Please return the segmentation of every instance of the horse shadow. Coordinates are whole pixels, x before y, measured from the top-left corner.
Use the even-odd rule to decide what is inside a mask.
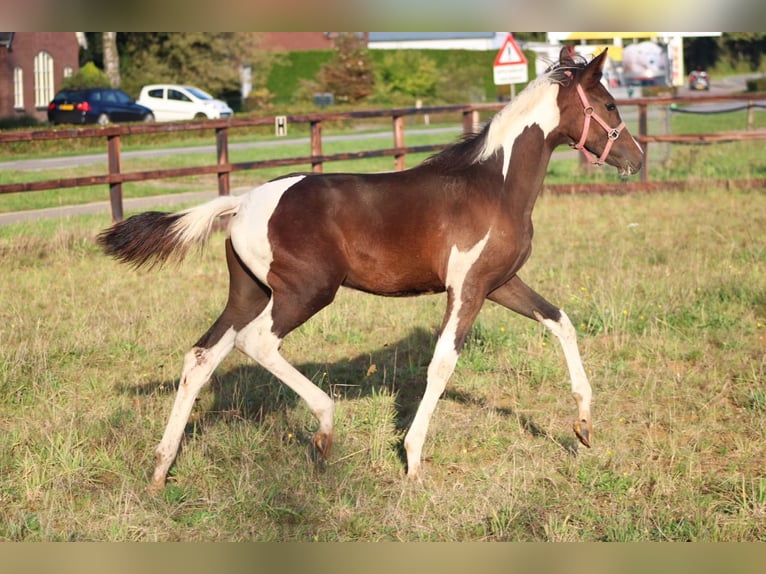
[[[359,399],[384,390],[393,395],[395,408],[395,429],[403,435],[396,446],[400,460],[406,465],[406,454],[403,444],[404,431],[409,428],[425,391],[427,370],[436,341],[436,334],[423,328],[415,328],[406,337],[394,342],[384,344],[375,350],[332,362],[305,362],[294,365],[297,369],[335,399]],[[262,423],[270,414],[295,408],[300,401],[298,395],[256,363],[251,361],[226,368],[219,367],[208,384],[213,394],[212,404],[185,426],[185,439],[204,433],[206,428],[222,421],[244,420],[257,424]],[[577,442],[561,436],[552,436],[529,417],[506,407],[499,407],[495,410],[503,416],[517,419],[523,430],[533,437],[555,442],[572,455],[577,453]],[[177,380],[156,380],[138,385],[123,386],[121,390],[127,394],[145,396],[159,394],[172,395],[179,385]],[[487,407],[484,399],[448,386],[441,398],[459,403]],[[319,461],[317,454],[311,448],[311,437],[308,431],[297,431],[295,439],[307,445],[315,461]]]

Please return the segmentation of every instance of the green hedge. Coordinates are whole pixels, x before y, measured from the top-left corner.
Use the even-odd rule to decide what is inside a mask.
[[[509,86],[495,86],[493,80],[493,64],[496,54],[495,50],[485,51],[459,50],[420,50],[422,54],[435,62],[440,74],[439,102],[427,102],[431,104],[456,104],[471,101],[494,101],[509,94]],[[271,69],[267,83],[267,89],[274,95],[273,104],[296,104],[296,94],[300,94],[302,80],[314,81],[323,64],[333,57],[332,50],[291,51],[284,55],[283,62],[275,64]],[[529,80],[535,79],[535,56],[533,52],[525,52],[529,65]],[[370,50],[370,55],[373,65],[380,62],[389,50]],[[516,89],[517,93],[525,86],[517,84]]]

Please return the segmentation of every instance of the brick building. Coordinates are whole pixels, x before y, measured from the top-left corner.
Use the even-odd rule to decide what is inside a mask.
[[[64,78],[77,72],[79,68],[79,54],[80,44],[76,32],[0,32],[0,117],[32,116],[42,121],[46,120],[47,105],[61,84]]]

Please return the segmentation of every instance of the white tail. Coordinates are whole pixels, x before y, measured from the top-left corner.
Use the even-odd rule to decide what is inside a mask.
[[[195,243],[204,243],[211,233],[213,223],[217,217],[236,213],[242,201],[245,196],[220,196],[210,202],[188,209],[177,214],[179,217],[172,226],[169,231],[174,234],[181,245],[187,245]]]

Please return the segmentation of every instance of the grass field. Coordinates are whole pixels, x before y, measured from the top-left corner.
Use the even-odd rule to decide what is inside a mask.
[[[582,355],[594,389],[595,447],[580,448],[569,428],[576,413],[561,349],[542,327],[487,303],[473,330],[453,378],[436,411],[425,447],[425,477],[422,485],[406,481],[401,441],[424,388],[424,377],[445,302],[443,296],[389,300],[348,291],[285,341],[284,354],[304,373],[337,399],[334,453],[325,465],[314,464],[307,446],[316,421],[292,392],[236,352],[226,359],[200,397],[168,486],[159,497],[146,493],[153,453],[169,413],[183,355],[224,307],[227,281],[220,234],[204,254],[159,271],[135,272],[104,257],[93,243],[96,233],[108,223],[108,215],[5,227],[0,237],[0,539],[15,541],[58,540],[151,541],[191,540],[324,541],[438,540],[455,541],[766,541],[766,196],[763,192],[723,191],[700,185],[686,192],[612,197],[542,196],[535,211],[535,251],[521,275],[547,298],[563,307],[578,328]]]

